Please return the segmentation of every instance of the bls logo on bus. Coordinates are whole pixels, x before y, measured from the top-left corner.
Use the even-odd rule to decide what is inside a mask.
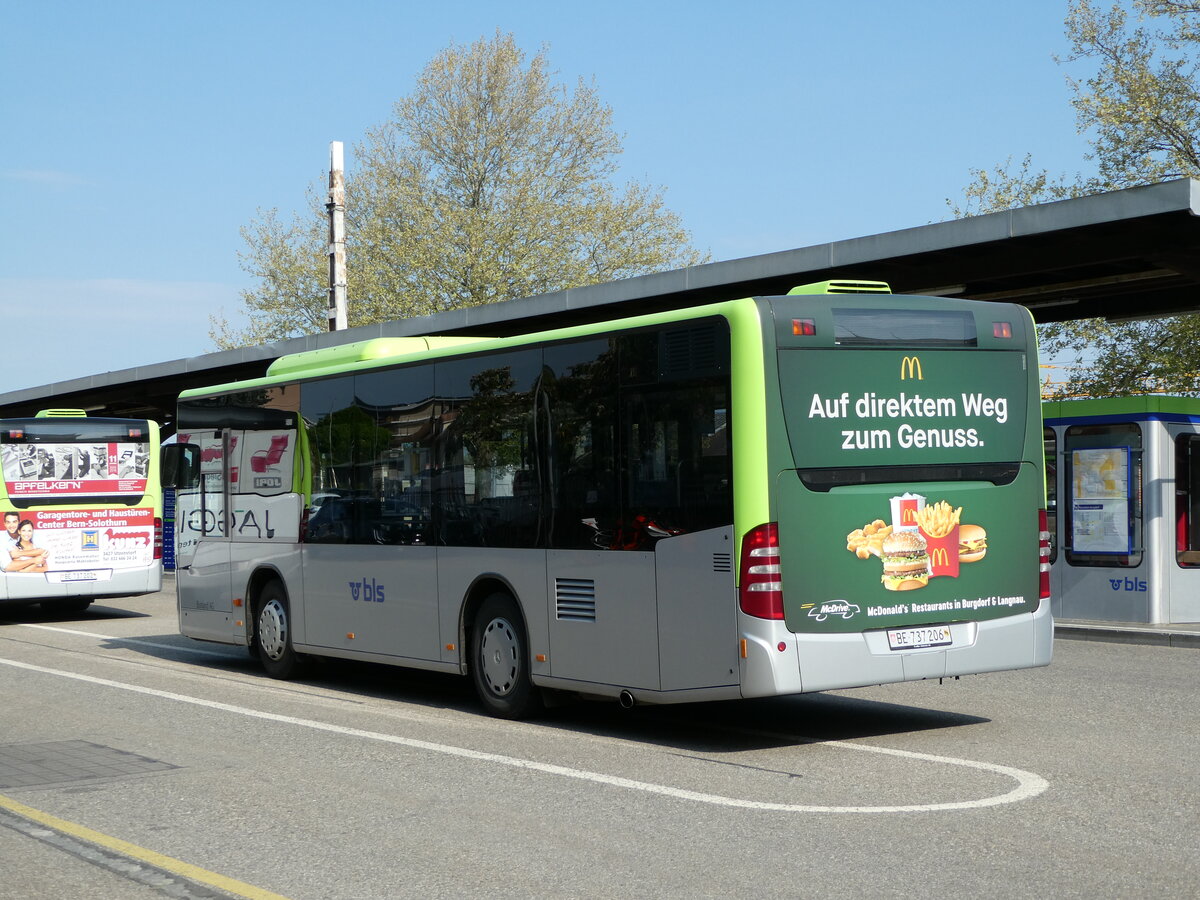
[[[1147,581],[1141,579],[1125,577],[1124,579],[1118,578],[1109,579],[1111,587],[1115,591],[1121,590],[1135,592],[1146,592],[1148,589]]]
[[[385,586],[374,579],[348,582],[352,600],[356,602],[360,600],[367,602],[375,602],[382,603],[385,599]]]

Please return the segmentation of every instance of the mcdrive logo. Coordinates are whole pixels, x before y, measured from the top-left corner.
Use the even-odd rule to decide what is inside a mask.
[[[365,579],[358,581],[348,582],[352,601],[357,601],[381,603],[385,601],[385,586],[374,579],[369,580]]]
[[[823,622],[830,616],[839,616],[848,620],[860,611],[860,607],[843,600],[836,600],[818,604],[808,611],[808,616],[813,618],[818,622]]]

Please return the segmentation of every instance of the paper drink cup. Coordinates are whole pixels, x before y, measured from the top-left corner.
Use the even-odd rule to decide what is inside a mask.
[[[925,506],[926,497],[907,492],[900,496],[890,498],[892,526],[894,531],[918,531],[917,512]]]
[[[959,577],[959,525],[954,525],[948,534],[942,537],[931,537],[923,530],[919,531],[926,540],[930,564],[930,571],[931,577],[947,576],[952,577]]]

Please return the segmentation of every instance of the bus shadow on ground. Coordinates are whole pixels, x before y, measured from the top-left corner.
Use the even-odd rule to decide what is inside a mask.
[[[52,603],[46,606],[36,604],[7,607],[0,607],[0,626],[11,624],[55,624],[92,622],[100,620],[117,619],[142,618],[149,617],[150,613],[93,604],[84,612],[67,610],[55,607]]]
[[[728,753],[801,745],[815,742],[859,739],[984,724],[990,719],[942,709],[913,706],[836,694],[818,693],[760,699],[665,705],[642,704],[626,711],[615,702],[554,693],[549,707],[528,721],[539,727],[582,733],[697,752]],[[203,669],[256,677],[275,685],[293,684],[340,692],[348,695],[488,718],[475,696],[470,680],[456,675],[332,658],[309,659],[299,676],[286,683],[270,679],[247,650],[238,647],[194,641],[175,633],[113,641],[113,645],[158,658],[185,659]]]

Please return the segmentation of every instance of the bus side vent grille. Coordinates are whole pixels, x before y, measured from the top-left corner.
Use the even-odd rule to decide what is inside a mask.
[[[595,581],[590,579],[556,578],[555,583],[557,619],[561,620],[596,621]]]
[[[713,572],[726,573],[732,571],[732,555],[729,553],[713,553]]]

